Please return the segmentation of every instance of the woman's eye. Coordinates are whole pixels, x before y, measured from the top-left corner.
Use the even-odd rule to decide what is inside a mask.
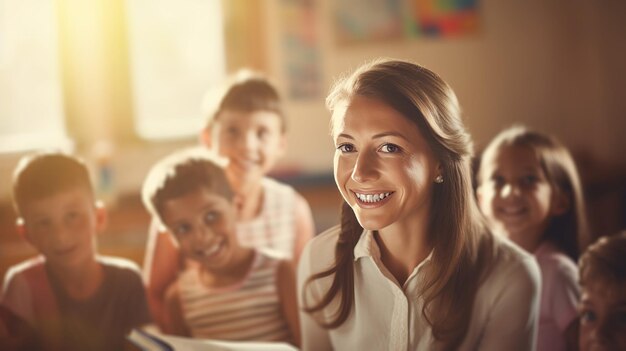
[[[354,152],[354,146],[346,143],[347,144],[342,144],[337,147],[337,149],[344,153]]]
[[[381,146],[380,150],[385,153],[396,153],[400,151],[400,147],[394,144],[392,144],[388,143],[390,144],[385,144]]]

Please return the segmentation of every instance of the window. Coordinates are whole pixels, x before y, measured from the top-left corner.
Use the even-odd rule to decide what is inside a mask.
[[[205,123],[202,107],[203,96],[207,90],[222,82],[226,75],[221,0],[193,0],[185,1],[163,0],[127,0],[129,46],[133,101],[136,128],[141,137],[149,139],[172,139],[196,135]]]
[[[57,35],[58,31],[57,19],[53,1],[35,0],[0,0],[0,100],[0,152],[15,152],[43,148],[55,148],[68,149],[73,143],[68,139],[65,126]]]

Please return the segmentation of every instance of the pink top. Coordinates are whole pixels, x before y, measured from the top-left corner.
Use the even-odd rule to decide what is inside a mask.
[[[565,332],[567,328],[577,315],[576,307],[580,296],[580,290],[578,284],[578,269],[575,263],[552,243],[545,240],[534,253],[541,271],[542,283],[539,324],[536,351],[553,351],[566,350]]]

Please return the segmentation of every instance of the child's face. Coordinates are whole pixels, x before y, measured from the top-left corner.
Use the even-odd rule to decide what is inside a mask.
[[[556,211],[553,207],[553,190],[542,169],[539,160],[536,155],[530,148],[517,146],[503,146],[488,158],[483,160],[479,174],[481,177],[477,195],[480,208],[490,223],[492,229],[508,236],[515,241],[516,237],[532,235],[540,238],[546,228],[550,216]]]
[[[229,264],[235,250],[239,248],[235,233],[235,209],[233,204],[224,197],[203,187],[180,197],[165,201],[162,211],[162,216],[164,223],[178,241],[181,251],[185,256],[201,263],[208,269],[216,270]]]
[[[261,178],[268,173],[280,157],[284,154],[286,141],[282,128],[282,120],[276,113],[268,111],[243,112],[232,110],[226,110],[221,112],[212,132],[212,143],[217,149],[219,154],[229,159],[229,163],[226,169],[227,176],[233,187],[239,190],[244,189],[249,184],[255,184],[260,182]]]
[[[61,268],[77,268],[94,258],[96,253],[95,244],[95,235],[104,228],[104,209],[97,207],[91,194],[82,187],[75,187],[44,198],[35,200],[24,206],[22,217],[23,221],[22,225],[26,237],[46,258],[47,263],[53,266]]]
[[[419,217],[418,213],[428,213],[432,188],[437,175],[439,165],[425,140],[416,126],[404,116],[381,101],[357,96],[346,105],[337,107],[333,113],[333,137],[336,148],[334,160],[334,174],[337,185],[345,201],[350,205],[361,225],[366,229],[377,230],[393,225],[411,225]]]
[[[580,313],[579,347],[582,351],[599,350],[626,350],[626,289],[618,284],[611,284],[593,283],[587,286],[583,286],[581,299],[579,307]]]

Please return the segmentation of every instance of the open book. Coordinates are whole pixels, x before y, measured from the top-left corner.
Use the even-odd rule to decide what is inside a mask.
[[[145,351],[297,351],[298,349],[289,344],[281,342],[247,342],[225,341],[209,339],[196,339],[162,334],[155,328],[148,327],[140,329],[133,329],[128,338],[133,344]]]

